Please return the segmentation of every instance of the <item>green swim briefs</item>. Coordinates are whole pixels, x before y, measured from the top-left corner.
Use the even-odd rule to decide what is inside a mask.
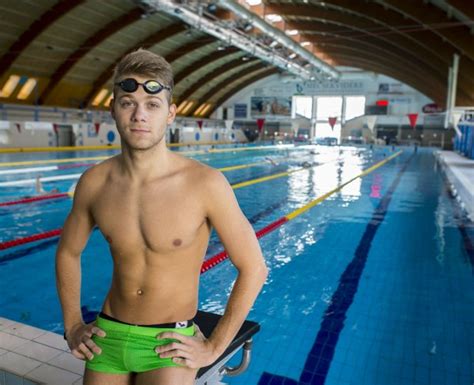
[[[193,337],[195,330],[194,323],[185,320],[184,325],[192,325],[185,327],[161,327],[139,326],[123,323],[101,313],[97,318],[96,322],[96,326],[105,331],[106,337],[101,337],[93,335],[92,339],[102,350],[101,354],[94,353],[94,358],[86,363],[86,368],[95,371],[107,373],[124,374],[133,372],[138,373],[166,367],[176,367],[180,365],[173,362],[171,358],[160,358],[155,351],[156,347],[177,341],[173,339],[157,339],[156,336],[160,333],[170,331]],[[175,323],[180,326],[184,323]]]

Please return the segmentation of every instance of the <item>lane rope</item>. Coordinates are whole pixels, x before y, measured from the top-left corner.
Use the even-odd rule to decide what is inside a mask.
[[[365,176],[371,172],[384,165],[389,161],[400,155],[403,151],[399,151],[391,156],[367,169],[360,174],[352,178],[328,192],[306,204],[302,207],[280,218],[255,233],[258,239],[272,232],[284,224],[295,218],[328,198],[331,195],[340,190],[347,185],[358,178]],[[201,269],[201,274],[216,266],[224,261],[228,258],[228,253],[224,250],[203,262]]]
[[[395,157],[401,154],[401,151],[367,169],[362,173],[339,186],[329,192],[287,215],[270,224],[257,232],[256,231],[257,239],[273,231],[285,223],[313,207],[354,180],[367,174],[380,167]],[[59,236],[63,228],[59,228],[54,230],[17,239],[0,243],[0,250],[4,250],[9,248],[28,243]],[[209,265],[213,267],[228,258],[227,252],[224,250],[204,262],[202,269]],[[308,168],[301,168],[297,171],[308,170]],[[313,166],[316,167],[325,165],[326,164]],[[232,188],[240,188],[233,185]],[[289,173],[279,173],[287,175]],[[203,271],[207,271],[210,267],[209,267]],[[266,178],[257,178],[261,180]]]
[[[297,150],[307,149],[307,146],[281,145],[277,145],[273,146],[266,146],[244,147],[217,149],[200,150],[180,151],[179,154],[200,154],[217,153],[239,151],[251,151],[266,150],[275,151],[292,149]],[[58,159],[51,159],[28,161],[8,162],[4,162],[0,163],[0,167],[8,167],[23,166],[39,164],[64,163],[81,161],[96,160],[104,160],[109,158],[112,156],[97,156],[93,157],[72,158]]]

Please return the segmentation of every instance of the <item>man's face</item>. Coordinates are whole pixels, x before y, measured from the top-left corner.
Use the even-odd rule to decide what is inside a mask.
[[[129,93],[122,90],[120,86],[114,85],[114,98],[111,103],[111,113],[115,121],[122,140],[126,145],[132,149],[139,150],[147,150],[157,145],[163,138],[165,134],[167,125],[171,124],[174,120],[176,113],[176,108],[175,104],[169,105],[168,98],[168,91],[164,89],[157,94],[149,94],[144,90],[141,84],[136,91]],[[134,78],[140,83],[146,82],[150,78],[137,75],[126,75],[117,80],[120,81],[127,78]]]

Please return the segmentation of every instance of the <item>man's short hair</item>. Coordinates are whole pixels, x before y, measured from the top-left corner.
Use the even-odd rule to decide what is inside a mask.
[[[119,61],[114,70],[113,82],[114,84],[125,76],[128,75],[138,75],[148,77],[153,80],[157,80],[164,85],[170,87],[171,89],[168,94],[168,100],[171,104],[172,92],[174,85],[173,74],[170,64],[161,56],[145,49],[138,49],[138,50],[131,52],[126,55]]]

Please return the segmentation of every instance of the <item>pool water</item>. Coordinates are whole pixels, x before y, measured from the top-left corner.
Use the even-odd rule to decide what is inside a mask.
[[[474,247],[474,228],[449,193],[431,150],[402,148],[403,153],[365,176],[355,180],[316,206],[260,239],[270,275],[248,318],[260,323],[261,331],[255,336],[251,364],[248,370],[238,377],[224,379],[228,384],[328,384],[332,385],[357,384],[471,384],[474,380]],[[279,165],[273,166],[268,163],[224,173],[230,182],[234,183],[297,168],[305,161],[317,166],[276,179],[235,190],[239,203],[255,229],[260,229],[359,174],[369,167],[393,154],[391,148],[304,146],[248,151],[196,154],[191,156],[214,167],[261,162],[270,155]],[[55,287],[54,256],[57,239],[3,250],[0,254],[0,316],[61,333],[63,325]],[[61,227],[71,206],[69,198],[0,208],[1,242]],[[88,311],[99,311],[109,286],[112,264],[107,244],[98,230],[94,231],[83,254],[83,278],[82,303]],[[235,270],[227,260],[201,276],[200,309],[222,313],[236,276]],[[99,152],[64,154],[5,154],[0,161],[107,155]],[[0,200],[5,201],[34,193],[33,186],[0,187]],[[36,177],[37,173],[0,175],[0,182]],[[46,190],[55,187],[67,192],[73,180],[45,183]],[[223,249],[213,233],[206,259]],[[41,172],[42,176],[78,173],[86,168],[49,172]],[[239,363],[237,356],[230,364]]]

